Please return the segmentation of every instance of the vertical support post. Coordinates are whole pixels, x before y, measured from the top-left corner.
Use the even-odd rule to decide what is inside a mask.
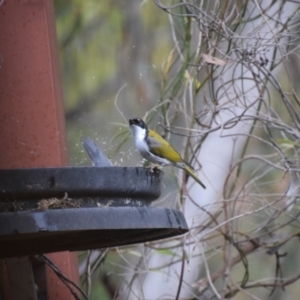
[[[0,130],[0,168],[21,168],[30,167],[61,166],[68,164],[65,131],[65,125],[61,86],[60,82],[54,10],[52,0],[11,0],[3,2],[0,8]],[[78,272],[76,272],[77,258],[75,253],[64,252],[47,255],[66,276],[77,283],[79,282]],[[57,277],[52,270],[46,267],[47,294],[47,300],[62,299],[74,299],[69,291]],[[5,292],[10,284],[6,283]],[[7,280],[8,276],[0,276]]]
[[[36,286],[34,280],[32,269],[31,262],[28,257],[23,257],[19,258],[11,258],[6,260],[6,270],[7,268],[9,286],[11,297],[14,300],[24,299],[37,300],[36,291]]]

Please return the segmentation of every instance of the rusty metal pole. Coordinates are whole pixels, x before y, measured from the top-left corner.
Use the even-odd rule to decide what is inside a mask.
[[[65,132],[65,125],[61,86],[59,72],[54,9],[52,0],[5,0],[0,8],[0,143],[1,147],[0,156],[0,168],[17,168],[55,166],[67,165],[68,161],[67,156]],[[65,252],[47,255],[68,278],[78,283],[77,259],[75,254]],[[74,299],[70,292],[50,269],[46,266],[47,299],[51,300],[58,299]],[[6,284],[5,290],[9,294],[9,289]]]

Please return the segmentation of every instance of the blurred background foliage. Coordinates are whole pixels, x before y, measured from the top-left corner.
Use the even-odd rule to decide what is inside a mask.
[[[119,144],[119,141],[111,144],[113,137],[125,129],[129,133],[127,124],[114,105],[115,99],[119,91],[118,100],[118,106],[126,118],[144,116],[145,112],[157,104],[159,98],[161,85],[161,67],[171,50],[171,36],[166,15],[150,1],[141,2],[136,0],[124,1],[85,1],[75,0],[71,2],[56,0],[55,5],[57,20],[57,29],[63,86],[70,157],[72,165],[87,164],[87,158],[80,143],[82,137],[89,136],[96,139],[110,157],[116,152],[114,147]],[[127,148],[133,144],[129,143],[112,159],[115,165],[128,165],[130,159]],[[137,160],[131,160],[136,166]]]
[[[238,88],[233,94],[231,88],[240,80],[248,80],[247,76],[243,77],[244,68],[253,73],[250,80],[257,83],[256,95],[261,91],[256,116],[262,118],[252,123],[249,131],[254,139],[249,138],[238,155],[232,151],[238,158],[255,155],[270,159],[275,165],[282,166],[281,150],[288,158],[294,154],[298,159],[298,149],[287,125],[286,130],[268,123],[271,115],[277,122],[284,119],[284,123],[294,125],[282,102],[283,96],[277,90],[296,93],[298,88],[299,56],[290,54],[297,47],[299,36],[299,21],[297,17],[290,30],[292,40],[279,40],[286,48],[281,57],[277,51],[277,36],[270,40],[269,46],[275,48],[271,63],[260,64],[268,51],[263,37],[268,34],[255,27],[244,35],[244,27],[259,18],[282,25],[282,33],[286,26],[272,19],[284,12],[281,6],[274,16],[272,11],[275,1],[267,5],[264,1],[214,1],[200,1],[204,12],[218,8],[215,14],[207,14],[206,35],[200,37],[199,30],[191,18],[171,18],[151,1],[139,1],[135,0],[117,1],[75,0],[71,1],[55,0],[57,29],[65,106],[69,153],[71,165],[91,165],[89,160],[80,142],[81,138],[89,136],[97,141],[115,165],[136,166],[142,161],[130,138],[127,120],[133,117],[143,117],[147,114],[147,123],[166,137],[187,157],[188,146],[182,151],[183,136],[190,132],[171,129],[179,134],[170,134],[170,125],[182,125],[187,128],[195,128],[195,119],[202,122],[197,128],[207,132],[204,139],[224,121],[218,118],[225,110],[234,121],[237,106],[243,107],[248,114],[252,90]],[[219,270],[225,255],[221,249],[226,249],[225,245],[236,245],[247,237],[255,238],[261,236],[263,241],[273,227],[282,235],[293,231],[292,226],[281,228],[280,224],[290,220],[290,216],[284,213],[283,205],[289,184],[288,167],[284,170],[263,163],[259,160],[245,160],[231,173],[231,181],[216,191],[215,203],[224,205],[215,216],[221,218],[227,199],[231,216],[242,214],[237,220],[228,221],[231,227],[223,243],[204,240],[211,247],[207,253],[210,271]],[[135,280],[134,267],[155,248],[146,244],[144,249],[132,248],[113,249],[105,257],[105,261],[93,276],[91,299],[113,299],[120,284],[128,286]],[[274,257],[266,253],[272,242],[265,247],[261,242],[261,249],[250,256],[246,266],[238,264],[232,273],[237,283],[241,281],[245,268],[249,273],[254,283],[266,278],[281,277],[277,274],[278,264]],[[163,194],[157,205],[168,198],[168,206],[176,206],[185,196],[181,189],[175,189],[174,170],[165,168],[164,173],[173,176],[165,176]],[[298,242],[291,238],[291,242],[282,246],[281,253],[289,252],[289,257],[282,258],[284,268],[288,269],[287,277],[300,267],[297,251]],[[228,64],[238,75],[227,78],[225,70],[227,66],[204,63],[200,59],[199,51],[226,59],[234,57],[235,61]],[[269,76],[259,78],[259,73],[266,66],[276,75],[284,88],[270,88]],[[286,287],[287,293],[279,287],[271,299],[287,299],[300,292],[296,285]],[[246,115],[241,111],[239,117],[215,138],[215,149],[219,145],[221,139]],[[215,188],[218,174],[227,171],[225,163],[214,175],[205,179]],[[173,54],[175,43],[173,28],[176,32],[176,38],[184,44],[181,49],[183,56]],[[233,14],[224,26],[218,33],[219,19],[230,13],[231,3]],[[87,255],[85,251],[80,254],[80,273],[84,274]],[[199,148],[202,138],[198,130],[190,141]],[[275,216],[269,228],[261,227],[259,234],[255,230],[271,216]],[[255,291],[263,299],[272,292],[259,286]],[[177,256],[169,248],[156,251],[163,256]],[[200,237],[202,228],[211,228],[211,223],[200,224],[195,236]],[[208,154],[204,161],[212,168],[216,158]],[[277,73],[282,70],[291,68],[292,79]],[[264,10],[256,12],[255,7],[263,4],[268,7]],[[239,132],[226,143],[234,145]],[[298,108],[300,102],[291,95],[291,101]],[[204,268],[199,267],[199,278],[205,276]],[[233,299],[248,299],[242,292]],[[228,166],[235,160],[224,156]],[[178,7],[175,13],[187,13],[182,8]],[[223,149],[217,149],[216,153],[222,158]],[[198,50],[197,39],[191,39],[191,33],[200,40]],[[278,203],[268,206],[273,199],[278,199]],[[228,100],[225,104],[217,102],[222,98]],[[227,40],[221,35],[232,34]],[[185,103],[184,98],[196,103]],[[275,215],[277,211],[283,212],[279,217]],[[133,277],[132,282],[128,278],[129,272]],[[194,68],[189,64],[197,64],[198,68]],[[242,20],[246,15],[250,20]],[[290,14],[296,16],[296,10]],[[195,214],[201,211],[195,208]],[[269,146],[263,141],[270,141]],[[187,115],[192,111],[194,115]]]

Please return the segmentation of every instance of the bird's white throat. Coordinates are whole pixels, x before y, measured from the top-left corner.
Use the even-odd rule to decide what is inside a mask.
[[[136,125],[131,125],[131,129],[133,136],[135,140],[144,140],[146,136],[146,129],[144,128],[142,128]]]
[[[148,153],[149,149],[148,146],[145,140],[146,134],[147,133],[145,128],[142,128],[138,126],[132,124],[131,129],[134,139],[136,146],[139,152],[143,152],[147,151]]]
[[[145,138],[147,133],[146,129],[139,126],[133,125],[131,125],[131,130],[136,146],[140,152],[139,145],[140,145],[144,143],[146,144]]]

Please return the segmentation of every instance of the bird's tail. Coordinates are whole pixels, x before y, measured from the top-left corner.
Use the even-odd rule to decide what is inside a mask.
[[[186,165],[180,167],[186,172],[198,183],[205,189],[206,189],[206,187],[202,182],[197,176],[192,169],[192,167],[191,167],[186,164]]]

